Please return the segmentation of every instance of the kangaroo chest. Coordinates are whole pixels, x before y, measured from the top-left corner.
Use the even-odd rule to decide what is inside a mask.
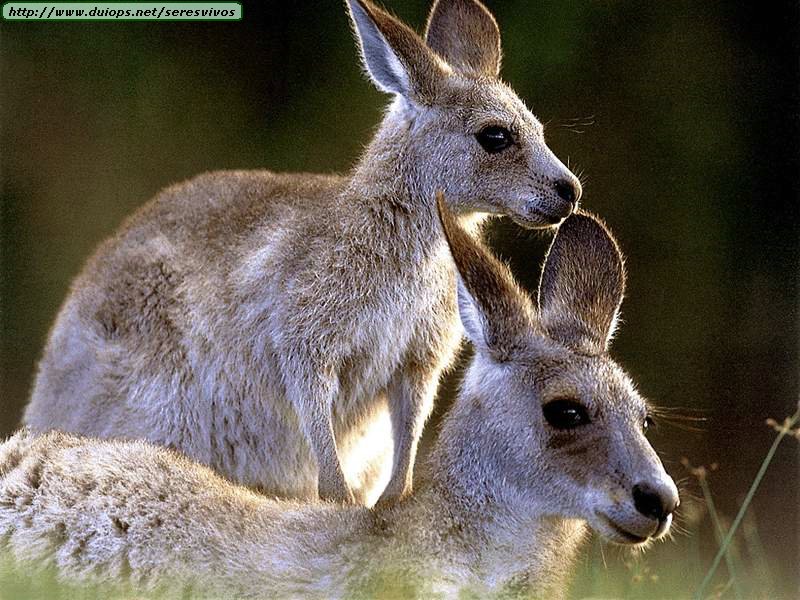
[[[344,402],[348,404],[372,397],[383,389],[396,372],[411,363],[424,364],[434,371],[442,361],[449,362],[460,338],[460,329],[457,315],[455,295],[455,277],[448,262],[438,257],[414,272],[403,273],[388,285],[365,312],[356,318],[346,340],[347,348],[338,367],[338,375]]]

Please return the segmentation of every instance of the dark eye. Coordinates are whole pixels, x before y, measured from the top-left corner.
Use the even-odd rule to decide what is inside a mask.
[[[653,426],[655,425],[653,418],[648,415],[645,419],[643,425],[643,430],[646,432]]]
[[[570,429],[589,424],[590,420],[586,410],[580,403],[572,400],[561,399],[549,402],[543,406],[543,411],[546,421],[553,427],[557,429]]]
[[[498,126],[487,126],[481,130],[476,134],[476,138],[485,151],[492,153],[498,153],[512,145],[514,140],[510,132],[505,128]]]

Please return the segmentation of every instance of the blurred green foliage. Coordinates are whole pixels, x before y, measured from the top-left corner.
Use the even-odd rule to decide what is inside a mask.
[[[773,3],[581,1],[488,2],[502,26],[505,56],[503,75],[545,122],[552,149],[586,176],[584,206],[605,217],[628,256],[629,290],[615,352],[654,403],[707,418],[700,433],[663,424],[652,437],[676,479],[687,475],[678,460],[685,455],[695,464],[719,463],[709,480],[720,515],[733,515],[773,436],[763,420],[790,414],[798,397],[798,199],[800,160],[798,4],[787,0]],[[209,169],[263,167],[277,170],[340,171],[349,169],[373,131],[386,101],[362,76],[341,1],[246,3],[242,23],[1,23],[0,101],[2,164],[1,402],[0,435],[16,428],[48,329],[74,276],[95,245],[116,228],[123,218],[163,186]],[[573,593],[653,597],[682,596],[701,578],[716,546],[693,478],[687,477],[684,495],[684,533],[640,558],[606,548],[606,570],[597,544],[585,555]],[[798,449],[787,443],[780,449],[755,501],[748,539],[740,548],[755,590],[790,596],[798,589]],[[500,220],[489,237],[529,290],[534,288],[546,238]],[[386,0],[393,11],[420,27],[428,9],[428,0]],[[680,590],[663,585],[671,571],[679,573]],[[769,565],[768,579],[758,580],[757,564]]]

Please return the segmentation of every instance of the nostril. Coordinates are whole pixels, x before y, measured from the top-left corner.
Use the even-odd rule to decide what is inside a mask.
[[[661,493],[646,483],[635,484],[632,490],[635,508],[642,514],[648,517],[656,519],[660,521],[665,519],[669,515],[676,509],[678,502],[676,498],[671,494]]]
[[[573,182],[566,180],[561,180],[554,183],[555,190],[559,197],[573,205],[579,199],[580,193],[579,189]]]

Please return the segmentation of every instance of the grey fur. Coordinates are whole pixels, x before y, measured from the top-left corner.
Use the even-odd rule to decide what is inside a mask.
[[[66,580],[128,583],[142,591],[164,588],[179,595],[190,588],[193,596],[268,598],[417,597],[562,597],[571,566],[589,525],[612,542],[627,543],[663,536],[668,525],[643,516],[635,508],[630,490],[635,482],[647,481],[678,497],[674,485],[642,433],[645,405],[627,376],[606,354],[584,355],[547,336],[528,298],[518,290],[507,269],[469,236],[442,202],[442,214],[465,294],[471,298],[462,317],[486,325],[456,402],[447,417],[423,472],[423,482],[408,499],[373,509],[328,503],[272,500],[235,485],[174,452],[138,442],[88,440],[58,433],[36,436],[23,430],[0,447],[0,546],[8,549],[19,560],[54,566]],[[555,240],[546,269],[563,289],[576,285],[578,294],[592,288],[592,274],[617,269],[622,263],[615,244],[595,245],[607,232],[599,222],[587,215],[574,215],[580,227],[564,227]],[[567,433],[551,428],[542,417],[542,404],[567,394],[586,404],[593,416],[592,423]],[[561,268],[560,248],[572,249],[582,266],[579,271]],[[494,345],[515,349],[498,359]],[[527,326],[510,317],[516,309]],[[605,311],[616,312],[616,298]],[[592,232],[586,241],[575,232]]]
[[[78,276],[50,334],[24,421],[38,432],[53,428],[100,437],[140,438],[177,449],[239,483],[285,497],[351,499],[371,503],[382,489],[384,501],[396,500],[410,491],[416,445],[433,403],[439,376],[451,361],[460,340],[455,294],[455,275],[436,213],[434,193],[441,188],[464,223],[474,226],[488,213],[506,214],[527,227],[542,227],[557,223],[575,208],[556,194],[555,181],[578,182],[543,142],[541,125],[507,86],[495,78],[457,70],[429,49],[412,30],[365,0],[349,1],[367,65],[380,87],[397,93],[373,141],[347,176],[238,171],[210,173],[166,189],[130,218],[115,236],[102,244]],[[499,154],[487,154],[473,136],[482,126],[501,123],[514,130],[518,144]],[[436,9],[467,5],[464,1],[441,0]]]

